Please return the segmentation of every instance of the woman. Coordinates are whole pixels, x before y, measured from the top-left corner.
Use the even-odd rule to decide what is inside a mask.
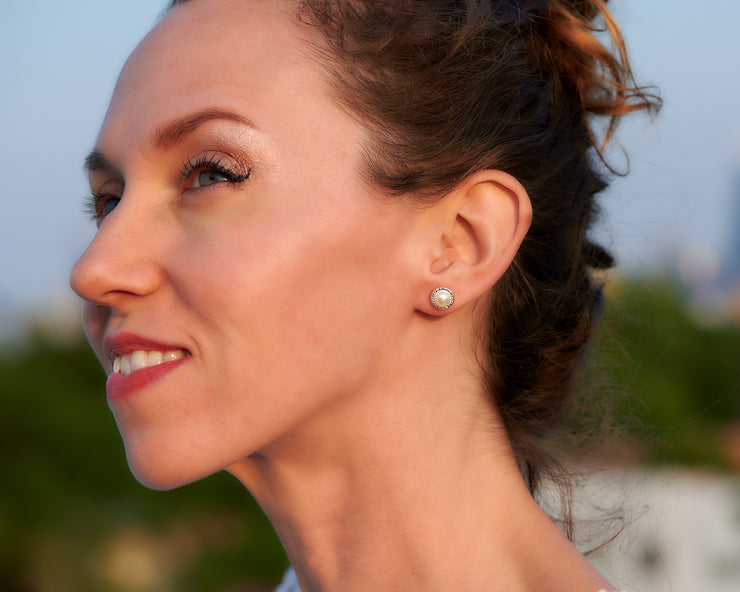
[[[174,488],[225,468],[257,498],[285,546],[303,592],[340,590],[593,591],[611,588],[536,504],[532,495],[549,466],[541,439],[561,421],[584,347],[599,313],[600,292],[590,281],[590,268],[607,266],[610,257],[584,239],[595,211],[594,196],[602,187],[590,118],[603,115],[611,128],[618,116],[651,103],[630,83],[631,75],[617,30],[601,1],[328,1],[190,0],[176,3],[133,53],[122,71],[95,147],[86,160],[98,233],[72,271],[71,284],[84,300],[84,323],[88,337],[109,376],[106,389],[134,475],[149,488]],[[603,14],[621,54],[616,59],[595,40],[589,21]]]

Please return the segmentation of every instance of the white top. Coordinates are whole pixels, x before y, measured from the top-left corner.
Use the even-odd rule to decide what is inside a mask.
[[[275,591],[276,592],[301,592],[295,573],[291,567],[286,572],[281,583]],[[597,592],[609,592],[603,589]]]
[[[301,592],[294,570],[291,568],[289,568],[284,575],[283,579],[281,583],[275,591],[276,592]]]

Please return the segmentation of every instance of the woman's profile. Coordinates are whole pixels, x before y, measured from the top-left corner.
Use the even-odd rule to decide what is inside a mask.
[[[426,591],[589,592],[613,590],[534,500],[543,478],[558,480],[544,438],[563,421],[603,299],[591,271],[612,264],[609,255],[586,238],[597,209],[594,197],[606,186],[601,150],[619,116],[653,103],[635,86],[618,29],[600,0],[273,0],[189,0],[175,1],[123,67],[97,141],[86,162],[98,232],[71,272],[71,284],[83,299],[86,336],[108,374],[107,398],[123,438],[129,467],[140,482],[155,489],[174,488],[225,469],[242,482],[270,518],[294,568],[283,588],[305,592],[408,590]],[[601,46],[591,22],[602,17],[616,45],[614,53]]]

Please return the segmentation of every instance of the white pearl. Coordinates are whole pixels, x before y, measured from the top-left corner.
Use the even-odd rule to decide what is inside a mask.
[[[454,301],[454,297],[452,292],[448,289],[443,287],[435,290],[432,294],[431,298],[433,306],[439,310],[443,310],[449,308]]]

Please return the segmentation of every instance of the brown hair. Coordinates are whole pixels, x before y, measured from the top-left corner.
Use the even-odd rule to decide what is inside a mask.
[[[504,424],[523,473],[534,495],[544,473],[558,480],[558,466],[542,446],[545,436],[563,422],[586,347],[603,303],[601,288],[592,281],[591,269],[612,266],[611,255],[585,238],[598,210],[594,196],[605,188],[603,149],[620,117],[636,109],[657,109],[660,100],[635,85],[619,28],[601,0],[296,0],[299,18],[322,33],[317,50],[328,72],[337,101],[367,129],[369,141],[363,153],[365,179],[389,193],[426,199],[440,196],[478,169],[500,169],[514,176],[528,191],[533,207],[533,223],[511,267],[492,289],[487,327],[479,331],[487,341],[488,360],[482,361],[489,393]],[[599,41],[594,21],[600,18],[615,50],[611,52]],[[597,119],[604,120],[602,140],[597,141]]]

